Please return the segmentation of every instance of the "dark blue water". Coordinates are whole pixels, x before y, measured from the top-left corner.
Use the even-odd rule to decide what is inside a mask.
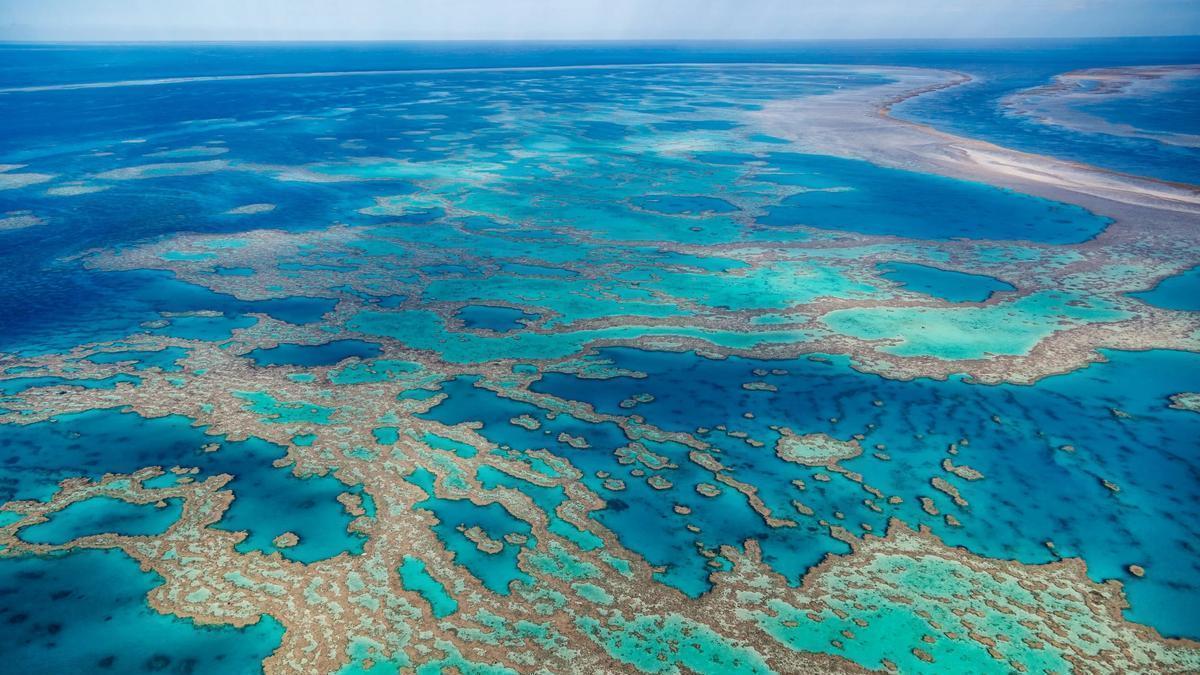
[[[1180,274],[1164,279],[1154,288],[1148,291],[1129,294],[1153,306],[1169,309],[1188,311],[1200,311],[1200,267],[1195,267]]]
[[[1041,241],[1051,243],[1078,243],[1098,234],[1110,221],[1076,206],[1053,202],[986,185],[932,175],[880,167],[864,161],[788,153],[770,153],[768,162],[779,171],[779,178],[795,177],[786,183],[812,188],[784,199],[780,206],[770,207],[758,222],[768,225],[806,225],[819,228],[922,239],[972,238]],[[828,187],[852,188],[847,190],[817,189]]]
[[[602,469],[626,478],[628,491],[615,493],[594,487],[610,504],[595,516],[654,564],[669,565],[667,581],[691,590],[705,572],[683,521],[699,522],[707,542],[735,543],[751,536],[759,539],[767,560],[796,582],[795,571],[780,563],[831,543],[826,537],[802,536],[820,518],[834,520],[833,511],[845,511],[843,526],[856,530],[861,522],[882,530],[891,516],[927,525],[948,542],[987,556],[1037,563],[1054,559],[1043,542],[1053,540],[1060,555],[1083,556],[1094,579],[1119,578],[1133,603],[1131,617],[1173,635],[1196,635],[1194,607],[1200,600],[1200,562],[1192,551],[1200,520],[1197,452],[1200,448],[1200,415],[1167,407],[1168,397],[1200,382],[1200,356],[1182,352],[1106,352],[1111,361],[1029,386],[981,386],[962,382],[898,381],[863,375],[841,365],[806,360],[760,361],[732,358],[720,360],[631,349],[607,349],[600,352],[617,366],[648,374],[647,378],[590,379],[548,372],[531,388],[592,405],[600,413],[627,415],[620,402],[642,392],[655,397],[633,411],[661,429],[680,432],[723,425],[769,443],[758,449],[715,431],[704,437],[718,448],[720,461],[738,478],[753,485],[776,516],[799,520],[799,528],[767,529],[743,498],[726,492],[719,501],[697,498],[684,474],[690,462],[677,456],[680,469],[660,472],[676,484],[668,499],[632,478],[611,452],[628,441],[619,432],[608,435],[603,425],[580,424],[561,414],[550,428],[588,437],[594,447],[581,453],[504,422],[510,414],[538,414],[531,406],[497,398],[486,406],[502,408],[493,416],[479,412],[488,393],[459,380],[446,388],[451,397],[429,413],[441,421],[484,420],[483,436],[518,448],[539,443],[565,455],[586,474]],[[842,464],[887,494],[926,494],[965,522],[965,528],[951,527],[924,512],[913,498],[876,512],[863,505],[860,485],[849,481],[818,482],[774,456],[772,425],[823,432],[842,439],[863,432],[865,453]],[[980,470],[986,478],[968,482],[949,476],[970,504],[960,511],[927,486],[951,444],[969,440],[952,459]],[[1124,569],[1137,559],[1153,560],[1158,573],[1139,580]],[[736,383],[762,379],[779,387],[777,392],[739,390]],[[676,500],[694,508],[688,519],[662,507]],[[799,498],[817,512],[805,518],[789,505]],[[789,481],[802,474],[810,488],[798,492]],[[752,370],[786,368],[787,374],[761,376]],[[881,443],[891,458],[881,461],[870,450]],[[1121,486],[1117,494],[1102,486],[1102,478]],[[669,443],[653,449],[670,457]]]
[[[1102,118],[1115,124],[1129,124],[1139,129],[1154,132],[1195,135],[1200,133],[1200,78],[1189,78],[1174,81],[1149,96],[1135,96],[1123,97],[1118,100],[1080,105],[1079,110]]]
[[[227,485],[236,498],[217,526],[224,529],[249,531],[249,537],[238,546],[240,550],[276,551],[271,540],[288,530],[299,535],[300,544],[282,551],[286,557],[306,562],[330,557],[344,551],[358,553],[366,539],[346,531],[351,519],[336,498],[348,488],[331,476],[315,476],[302,479],[293,475],[290,467],[276,468],[271,464],[282,455],[285,449],[256,438],[229,442],[222,437],[206,435],[183,416],[146,419],[135,414],[103,408],[25,426],[5,426],[0,437],[0,503],[16,499],[49,499],[61,479],[82,475],[97,480],[106,472],[127,473],[148,466],[200,466],[204,476],[227,473],[236,477]],[[206,453],[201,446],[216,442],[221,449]],[[170,482],[170,476],[154,480]],[[75,536],[95,533],[79,531]]]
[[[971,274],[918,264],[898,262],[890,262],[877,265],[883,278],[896,282],[904,289],[929,295],[951,302],[984,302],[996,291],[1012,291],[1016,288],[1008,283],[986,275]]]
[[[381,351],[379,344],[358,340],[338,340],[318,345],[307,345],[283,343],[271,348],[253,350],[245,355],[260,366],[291,365],[311,367],[316,366],[333,365],[349,358],[369,359],[379,355]]]
[[[1035,152],[1045,152],[1124,171],[1200,183],[1200,170],[1193,160],[1180,167],[1173,160],[1192,156],[1185,152],[1176,153],[1153,142],[1131,143],[1115,152],[1108,137],[1089,138],[1006,116],[998,104],[1007,93],[1047,83],[1054,75],[1077,69],[1134,65],[1174,65],[1200,62],[1200,37],[1157,37],[1094,39],[739,41],[512,43],[478,42],[435,42],[255,45],[251,44],[136,45],[124,46],[72,45],[0,45],[0,87],[196,76],[327,71],[702,62],[737,62],[896,65],[958,70],[977,76],[977,83],[900,106],[901,115],[947,129]],[[160,123],[178,112],[141,109],[137,114],[158,116]],[[57,116],[36,122],[45,128],[54,129]],[[91,113],[112,114],[111,106],[95,105]],[[221,97],[206,104],[215,109],[229,102]],[[1152,158],[1142,154],[1151,149],[1168,154]],[[54,104],[48,101],[39,108],[53,113]],[[88,101],[102,105],[106,94],[96,93],[102,98]]]
[[[525,326],[519,319],[536,319],[537,315],[529,314],[521,310],[507,307],[483,305],[469,305],[462,308],[457,314],[466,327],[483,329],[498,332],[508,332]]]

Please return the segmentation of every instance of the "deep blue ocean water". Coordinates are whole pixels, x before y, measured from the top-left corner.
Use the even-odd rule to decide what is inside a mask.
[[[1122,171],[1200,183],[1200,171],[1191,153],[1144,157],[1148,150],[1163,151],[1157,144],[1133,143],[1114,153],[1109,138],[1091,138],[1047,128],[1005,114],[998,102],[1009,93],[1047,83],[1054,75],[1085,68],[1186,64],[1200,62],[1200,37],[1163,37],[1155,38],[986,40],[857,40],[765,42],[517,43],[456,42],[265,45],[243,44],[159,45],[0,45],[0,87],[10,87],[176,77],[305,72],[663,63],[804,63],[913,66],[958,70],[975,76],[978,82],[935,96],[900,105],[901,116],[1023,150],[1066,157]],[[94,92],[97,114],[88,125],[130,115],[132,111],[103,106],[119,94]],[[56,125],[52,101],[37,107],[50,116],[21,117],[23,122],[53,136]],[[134,114],[153,124],[167,123],[175,112],[157,108],[139,108]],[[1146,115],[1145,106],[1134,101],[1123,112],[1108,110],[1113,117]],[[218,108],[221,101],[208,100],[207,105]],[[13,138],[29,133],[23,128]]]

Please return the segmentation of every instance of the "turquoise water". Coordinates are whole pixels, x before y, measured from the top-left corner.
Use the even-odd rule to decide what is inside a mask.
[[[522,414],[543,417],[535,406],[498,398],[462,379],[442,386],[450,397],[429,412],[428,417],[450,424],[471,420],[484,422],[480,432],[493,443],[519,451],[545,447],[570,461],[584,473],[583,481],[607,500],[607,508],[591,515],[620,536],[622,543],[641,554],[651,563],[666,569],[655,577],[696,598],[709,588],[706,560],[693,552],[696,535],[672,526],[680,521],[673,508],[677,502],[692,509],[698,522],[707,522],[709,530],[722,531],[731,543],[753,538],[763,541],[778,540],[786,555],[777,559],[782,571],[794,577],[829,552],[846,552],[845,544],[818,536],[815,523],[799,528],[777,530],[766,526],[737,493],[726,489],[717,499],[707,498],[694,491],[697,484],[712,481],[712,476],[686,460],[687,448],[674,443],[644,443],[656,453],[668,457],[678,468],[670,472],[670,479],[676,486],[666,499],[644,479],[632,479],[630,472],[635,466],[621,464],[612,451],[629,441],[614,424],[592,425],[564,415],[542,422],[542,428],[530,431],[507,421]],[[565,441],[549,442],[563,433],[586,438],[592,447],[583,451],[575,450]],[[607,472],[625,480],[625,488],[618,493],[606,488],[597,471]],[[604,380],[606,392],[618,393],[613,381]],[[594,402],[578,395],[574,399]]]
[[[632,203],[639,208],[666,214],[699,215],[719,213],[728,213],[738,210],[736,206],[722,199],[700,195],[693,196],[687,195],[652,195],[631,199]]]
[[[1136,128],[1156,132],[1194,135],[1200,133],[1200,125],[1197,121],[1200,116],[1200,77],[1193,76],[1173,80],[1163,87],[1157,89],[1150,95],[1127,96],[1122,100],[1088,104],[1079,108],[1084,111],[1101,117],[1116,124],[1130,124]]]
[[[402,565],[397,569],[405,588],[419,592],[429,603],[434,616],[440,618],[453,614],[457,610],[458,604],[442,585],[427,572],[425,563],[418,558],[411,556],[405,556]]]
[[[141,380],[135,376],[124,374],[119,374],[107,378],[85,379],[74,379],[55,377],[35,377],[13,378],[0,381],[0,394],[9,395],[16,394],[28,389],[38,387],[81,387],[87,389],[110,389],[123,382],[132,383],[137,383]]]
[[[433,529],[445,546],[454,556],[456,563],[465,567],[491,591],[501,595],[508,595],[510,583],[533,580],[517,566],[517,557],[520,549],[526,545],[533,546],[536,542],[531,539],[522,544],[515,544],[504,540],[505,535],[518,534],[528,537],[530,530],[528,523],[515,518],[499,504],[480,506],[466,500],[446,500],[433,495],[433,475],[420,468],[405,479],[424,489],[429,499],[413,504],[413,508],[430,511],[439,521]],[[500,550],[493,553],[482,550],[465,534],[464,529],[478,527],[488,536],[499,543]]]
[[[135,562],[117,551],[84,551],[61,557],[0,559],[0,618],[8,628],[3,667],[11,672],[174,672],[205,673],[258,672],[262,661],[277,647],[284,631],[278,622],[267,616],[245,629],[198,626],[187,620],[160,614],[147,606],[145,596],[158,582],[152,574],[141,572]]]

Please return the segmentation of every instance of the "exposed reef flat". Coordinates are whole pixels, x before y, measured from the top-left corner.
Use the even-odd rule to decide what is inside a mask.
[[[913,69],[887,69],[894,81],[882,85],[853,89],[822,96],[768,103],[756,114],[766,127],[812,151],[868,159],[876,163],[982,182],[1081,205],[1098,212],[1140,206],[1155,210],[1195,216],[1200,205],[1197,187],[1120,174],[1077,163],[1008,149],[986,142],[956,136],[890,116],[891,109],[909,98],[970,82],[970,77],[959,73]]]
[[[255,204],[249,204],[236,207],[225,212],[228,215],[250,215],[264,213],[269,213],[275,209],[277,205],[266,203],[257,203]]]

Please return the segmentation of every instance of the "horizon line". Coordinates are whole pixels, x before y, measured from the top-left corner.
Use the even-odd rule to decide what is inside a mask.
[[[12,39],[0,38],[0,44],[9,45],[147,45],[192,44],[228,45],[239,44],[397,44],[406,43],[547,44],[628,43],[787,43],[814,42],[916,42],[1043,41],[1078,40],[1177,39],[1200,38],[1200,33],[1180,34],[1092,35],[1031,36],[923,37],[805,37],[771,38],[738,37],[720,38],[696,37],[563,38],[303,38],[215,39],[156,39],[134,40],[90,39]]]

